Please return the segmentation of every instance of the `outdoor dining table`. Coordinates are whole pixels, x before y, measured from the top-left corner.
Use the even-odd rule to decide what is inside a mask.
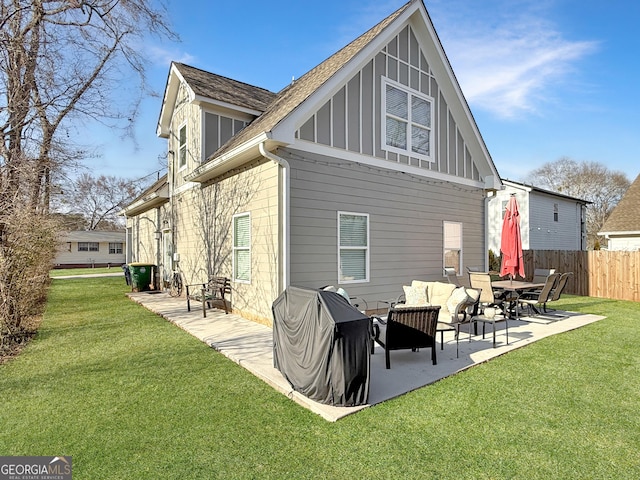
[[[510,311],[515,313],[516,320],[519,318],[518,311],[518,300],[521,294],[526,291],[542,289],[545,285],[545,283],[520,281],[514,280],[501,280],[497,281],[492,281],[491,284],[493,289],[500,290],[507,292],[511,292],[515,294],[515,299],[511,300]]]

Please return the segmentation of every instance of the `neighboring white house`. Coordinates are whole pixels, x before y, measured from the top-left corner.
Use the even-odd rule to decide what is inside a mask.
[[[176,267],[188,283],[201,282],[212,274],[231,278],[233,311],[260,322],[270,323],[272,302],[289,284],[317,288],[327,285],[341,286],[351,294],[370,302],[395,298],[412,279],[443,280],[443,266],[453,266],[461,275],[466,267],[486,264],[485,226],[487,194],[503,186],[422,1],[412,0],[316,67],[276,93],[176,62],[170,68],[156,134],[167,139],[168,174],[165,180],[125,208],[132,260],[158,264],[164,277]],[[166,184],[168,197],[159,194]]]
[[[607,219],[598,235],[606,236],[608,250],[622,250],[633,251],[640,250],[640,174],[631,185],[623,197]]]
[[[71,231],[65,233],[60,240],[61,245],[55,260],[55,268],[62,268],[119,266],[125,263],[125,231]]]
[[[498,256],[500,252],[501,234],[505,209],[511,195],[515,195],[518,203],[520,216],[520,225],[523,250],[586,250],[587,241],[586,230],[586,206],[589,202],[584,200],[542,189],[534,186],[503,179],[504,190],[499,191],[489,200],[488,237],[489,248]]]

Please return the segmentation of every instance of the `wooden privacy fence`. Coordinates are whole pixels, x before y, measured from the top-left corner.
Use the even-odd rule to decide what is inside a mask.
[[[555,268],[557,272],[574,272],[568,283],[565,292],[571,294],[595,297],[635,301],[640,301],[640,251],[576,251],[528,250],[523,252],[527,278],[531,279],[535,268]]]

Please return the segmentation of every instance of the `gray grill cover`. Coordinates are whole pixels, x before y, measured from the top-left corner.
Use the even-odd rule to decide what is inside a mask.
[[[366,404],[368,400],[370,371],[371,335],[370,319],[351,305],[346,299],[337,293],[298,287],[288,287],[272,304],[273,320],[274,367],[282,373],[294,390],[317,402],[337,406],[353,406]]]

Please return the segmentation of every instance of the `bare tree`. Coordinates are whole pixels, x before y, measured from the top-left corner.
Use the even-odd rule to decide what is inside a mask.
[[[55,254],[55,233],[57,228],[49,214],[52,177],[61,166],[85,158],[86,154],[73,142],[82,126],[92,120],[128,131],[135,119],[139,102],[148,91],[145,76],[145,51],[142,47],[147,36],[175,38],[168,25],[166,13],[159,0],[2,0],[0,4],[0,162],[0,337],[9,339],[19,333],[24,316],[31,313],[20,306],[29,300],[46,294],[47,274]],[[44,245],[52,248],[29,249]]]
[[[554,162],[549,162],[529,174],[527,181],[536,186],[591,202],[587,207],[587,227],[588,247],[592,248],[599,243],[598,234],[608,216],[630,186],[630,182],[624,173],[609,170],[606,166],[596,162],[578,162],[564,156]]]
[[[123,228],[124,219],[118,215],[123,208],[142,192],[143,185],[136,180],[104,175],[94,177],[87,173],[84,173],[74,181],[70,181],[64,188],[63,195],[59,196],[60,208],[69,214],[78,214],[83,216],[85,220],[85,229],[90,230],[102,229],[106,230]]]
[[[163,9],[156,9],[151,0],[71,0],[60,2],[41,0],[3,0],[0,9],[0,130],[4,139],[0,144],[0,158],[2,189],[10,194],[20,182],[29,184],[29,205],[35,210],[48,208],[52,170],[66,160],[79,158],[83,153],[70,148],[65,136],[70,135],[73,122],[81,118],[98,120],[111,125],[126,128],[135,118],[138,104],[146,90],[144,54],[140,47],[145,35],[152,34],[172,37]],[[32,165],[30,178],[17,178],[17,172],[25,161]],[[139,83],[129,81],[132,72],[138,75]],[[135,85],[133,89],[127,92],[127,85]]]

